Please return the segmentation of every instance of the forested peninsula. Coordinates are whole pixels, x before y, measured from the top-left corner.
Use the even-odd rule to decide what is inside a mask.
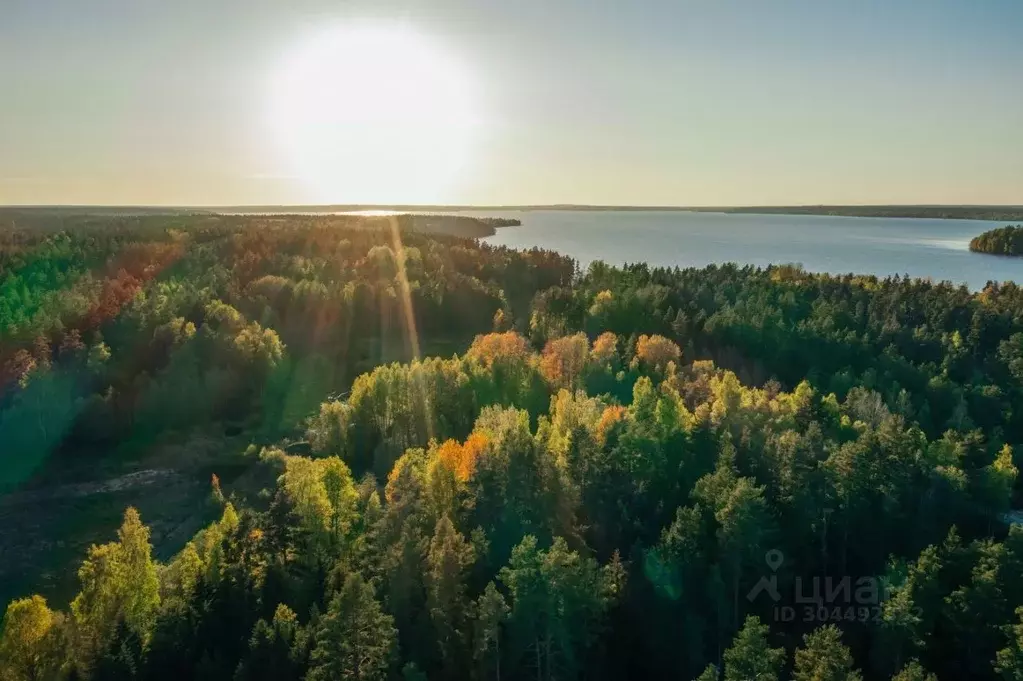
[[[922,280],[810,274],[795,266],[670,269],[595,263],[580,273],[571,259],[546,250],[516,251],[417,227],[414,220],[344,216],[151,215],[72,219],[37,228],[14,221],[0,227],[0,599],[6,607],[0,638],[0,679],[559,679],[840,680],[1015,679],[1023,674],[1023,526],[1018,526],[1023,405],[1023,290],[1009,282],[980,291]]]
[[[809,205],[805,206],[763,206],[708,208],[699,208],[693,210],[736,213],[849,216],[854,217],[899,218],[952,219],[963,219],[995,221],[1023,220],[1023,206],[987,206],[925,205],[833,206],[824,205]]]
[[[1014,226],[1007,226],[985,232],[971,240],[969,247],[971,251],[998,255],[1017,256],[1023,255],[1023,224]]]

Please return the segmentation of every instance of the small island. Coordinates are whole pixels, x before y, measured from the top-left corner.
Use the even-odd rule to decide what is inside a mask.
[[[1023,256],[1023,225],[1008,226],[987,231],[971,240],[969,246],[970,251],[997,255],[1014,256]]]

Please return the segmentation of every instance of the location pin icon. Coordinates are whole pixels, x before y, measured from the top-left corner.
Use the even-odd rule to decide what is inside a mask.
[[[772,549],[765,553],[765,560],[771,571],[776,571],[782,564],[784,560],[783,554],[780,550]]]

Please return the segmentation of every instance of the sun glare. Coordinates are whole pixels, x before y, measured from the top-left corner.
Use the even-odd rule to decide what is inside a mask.
[[[428,37],[401,25],[338,26],[312,37],[287,56],[272,80],[268,121],[285,163],[308,190],[311,200],[324,203],[438,203],[468,162],[478,124],[475,95],[464,66]]]

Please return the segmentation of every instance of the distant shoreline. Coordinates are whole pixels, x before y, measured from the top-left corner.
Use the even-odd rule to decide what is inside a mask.
[[[691,210],[702,212],[710,211],[731,213],[805,215],[887,218],[960,219],[991,221],[1013,221],[1023,219],[1023,206],[924,205],[831,206],[830,206],[786,206],[782,207],[760,206],[725,208],[695,208]]]
[[[484,205],[333,204],[326,205],[181,206],[20,205],[0,206],[0,213],[23,212],[75,215],[87,214],[110,215],[164,215],[204,213],[268,213],[289,214],[382,211],[401,213],[416,212],[446,213],[487,212],[571,211],[614,212],[709,212],[743,214],[770,214],[897,218],[964,219],[995,221],[1023,221],[1023,205],[805,205],[783,206],[630,206],[563,204]]]

